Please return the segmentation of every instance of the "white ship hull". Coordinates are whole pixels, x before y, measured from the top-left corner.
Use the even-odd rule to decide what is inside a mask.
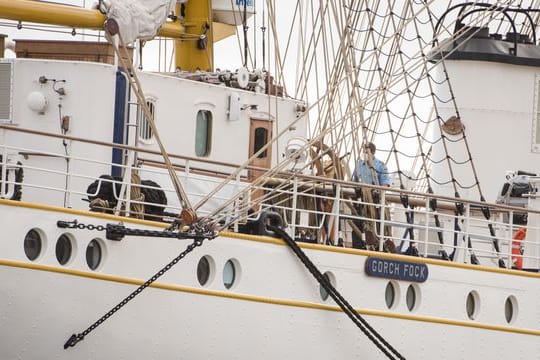
[[[81,223],[104,224],[112,220],[60,209],[48,209],[4,201],[1,206],[5,237],[1,244],[0,277],[2,284],[0,310],[0,347],[3,359],[37,359],[41,358],[70,359],[132,358],[149,359],[194,359],[227,358],[245,359],[308,358],[314,359],[335,358],[381,359],[385,356],[373,345],[331,300],[321,301],[319,286],[302,264],[280,240],[227,233],[197,248],[156,282],[97,328],[73,348],[63,350],[63,346],[72,333],[80,333],[181,252],[190,241],[136,237],[127,237],[120,242],[106,241],[104,265],[96,272],[89,270],[85,260],[86,245],[96,236],[96,232],[76,229],[68,232],[76,239],[75,254],[67,267],[58,267],[52,241],[65,231],[56,227],[56,221],[78,219]],[[403,257],[357,250],[305,245],[305,251],[323,272],[330,271],[335,277],[337,288],[377,331],[404,356],[411,359],[530,358],[540,354],[539,329],[540,315],[534,299],[540,298],[540,276],[530,273],[415,258],[411,260],[428,264],[429,278],[425,283],[415,284],[419,290],[413,311],[408,310],[405,292],[411,282],[397,281],[396,306],[389,309],[385,302],[385,288],[390,280],[367,276],[364,268],[367,257],[399,258]],[[32,228],[39,228],[47,234],[47,244],[39,261],[32,263],[24,259],[23,240],[25,233]],[[216,262],[208,285],[202,287],[197,281],[197,262],[206,254]],[[234,285],[226,290],[222,278],[223,265],[232,258],[239,267]],[[477,292],[481,301],[474,321],[467,318],[465,300],[470,291]],[[510,325],[505,320],[505,299],[514,295],[518,305],[515,318]],[[126,222],[127,226],[142,228],[143,225]]]
[[[269,62],[263,50],[263,65],[275,70],[248,69],[248,27],[239,8],[245,1],[214,3],[214,19],[208,2],[179,1],[161,35],[176,37],[175,73],[142,72],[125,63],[116,43],[123,43],[119,37],[106,43],[20,41],[16,59],[0,59],[0,333],[0,360],[86,359],[364,359],[540,359],[540,176],[530,173],[507,177],[506,189],[498,194],[506,170],[535,170],[540,144],[539,78],[540,48],[525,31],[534,32],[532,17],[520,35],[507,12],[525,17],[521,3],[509,9],[467,3],[451,24],[445,16],[460,7],[449,1],[447,13],[418,1],[379,5],[353,1],[349,7],[331,2],[316,11],[309,2],[298,2],[297,13],[302,29],[291,26],[286,35],[298,32],[297,85],[286,84],[294,46],[288,39],[285,52],[277,41],[276,14],[288,11],[266,0],[269,36],[267,44],[277,58]],[[12,5],[0,0],[6,19],[74,26],[65,17],[74,16],[88,28],[99,28],[106,17],[95,10],[53,6],[58,15],[35,10],[35,1],[19,0]],[[212,40],[226,36],[213,29],[213,20],[244,25],[244,67],[235,71],[214,69]],[[374,162],[371,140],[395,178],[393,187],[374,185],[379,174],[371,170],[372,180],[349,181],[359,159]],[[296,243],[356,312],[342,309],[328,294],[332,287],[312,274],[293,250]],[[208,237],[173,266],[162,269],[186,250],[193,240],[161,237],[175,233]],[[143,232],[112,239],[104,230],[110,223]],[[268,221],[292,238],[291,243],[272,236]],[[502,14],[511,23],[497,26],[508,33],[494,33],[492,21]],[[129,295],[159,272],[161,276],[134,297]],[[247,1],[245,14],[260,15],[253,1]],[[474,76],[487,80],[471,87]],[[112,17],[106,29],[116,32]],[[373,328],[367,331],[358,314]],[[67,343],[72,335],[81,341]]]

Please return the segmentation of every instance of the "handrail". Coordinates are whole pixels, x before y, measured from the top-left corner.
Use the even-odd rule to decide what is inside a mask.
[[[496,267],[496,262],[504,259],[504,266],[510,268],[516,255],[511,253],[512,236],[517,227],[513,222],[513,213],[540,214],[538,210],[495,204],[366,184],[348,181],[284,172],[259,183],[255,188],[274,194],[260,207],[264,210],[277,211],[290,222],[288,228],[294,236],[309,231],[309,239],[321,242],[328,238],[332,244],[337,245],[338,239],[343,237],[347,246],[351,246],[354,220],[370,225],[376,236],[378,249],[382,249],[382,241],[389,239],[397,243],[401,242],[418,248],[420,254],[425,257],[432,257],[442,250],[457,253],[452,261],[469,262],[468,258],[473,256]],[[34,143],[24,148],[3,144],[0,153],[4,154],[1,171],[5,171],[10,156],[45,156],[58,163],[56,159],[69,159],[72,164],[79,164],[68,169],[60,167],[48,168],[47,162],[36,161],[34,165],[23,159],[21,165],[9,164],[29,171],[21,184],[8,177],[2,177],[0,187],[22,185],[23,195],[32,193],[45,203],[55,205],[44,194],[51,194],[51,199],[59,198],[58,194],[63,192],[75,196],[87,197],[87,186],[110,168],[111,161],[47,151],[41,148],[41,143]],[[245,222],[248,217],[253,221],[259,221],[257,214],[249,215],[249,189],[240,205],[228,205],[219,216],[232,228],[239,230],[239,219]],[[146,179],[168,179],[167,173],[160,168],[160,164],[149,162],[139,169]],[[212,213],[212,206],[218,206],[237,192],[236,182],[215,196],[205,213]],[[357,198],[355,189],[380,190],[382,201],[378,203],[365,201]],[[153,151],[111,143],[67,137],[71,140],[91,143],[101,146],[126,148],[133,151],[157,154]],[[180,209],[176,204],[161,205],[142,200],[120,198],[116,193],[115,203],[121,202],[139,204],[156,206],[176,211]],[[207,175],[193,178],[189,181],[206,181],[205,188],[213,188],[213,183],[221,183],[219,178]],[[56,138],[67,138],[63,136],[0,125],[0,129],[52,136]],[[365,211],[357,214],[350,209],[355,206],[381,209],[377,216],[373,217]],[[457,217],[462,229],[454,229],[456,202],[464,205],[464,214]],[[125,181],[109,180],[126,187],[135,186],[148,189],[152,186],[133,184],[128,176]],[[194,199],[204,197],[206,192],[195,187],[187,194]],[[216,162],[177,156],[187,161],[194,160],[203,164],[210,170]],[[522,242],[529,249],[537,249],[536,239],[531,238]],[[483,218],[481,209],[487,207],[496,215],[489,219]],[[174,192],[169,183],[160,183],[161,188],[168,196]],[[402,206],[401,195],[407,195],[413,208]],[[187,163],[180,175],[183,181],[189,177]],[[88,208],[80,199],[74,202],[74,208]],[[430,199],[439,199],[437,209],[430,208]],[[524,254],[523,258],[540,262],[535,255]],[[64,187],[62,179],[69,175],[73,181]],[[43,183],[42,179],[59,178],[57,183]],[[438,233],[443,233],[445,239],[442,244],[436,241]],[[409,230],[415,233],[414,241],[407,237],[405,231]],[[491,235],[487,229],[491,225],[497,230],[496,236]],[[415,215],[414,221],[409,222],[407,211]],[[500,251],[493,247],[495,237],[500,245]],[[434,224],[435,215],[440,218],[442,225]],[[315,206],[323,200],[328,206],[323,207]],[[539,230],[529,225],[532,234]],[[452,240],[455,235],[459,241],[454,245]],[[116,165],[130,170],[130,165]],[[74,173],[77,168],[85,172]],[[467,244],[470,236],[473,245]],[[388,234],[384,228],[392,228]],[[385,215],[386,210],[390,212],[390,217]]]
[[[152,155],[160,155],[159,151],[145,149],[143,148],[118,143],[95,140],[67,135],[60,134],[18,127],[13,125],[0,124],[0,129],[11,131],[56,138],[64,140],[69,140],[89,144],[134,151],[135,151]],[[224,162],[187,156],[171,153],[169,153],[169,157],[183,160],[192,161],[221,166],[234,168],[235,169],[241,165],[237,164]],[[268,170],[260,167],[251,167],[251,169],[258,170]]]
[[[491,209],[497,209],[507,211],[513,211],[524,212],[523,208],[512,206],[478,201],[442,195],[430,194],[401,189],[391,188],[384,186],[365,184],[360,184],[353,181],[325,178],[305,174],[295,173],[293,176],[301,180],[328,183],[326,191],[332,191],[332,184],[338,184],[343,185],[350,189],[360,185],[365,188],[382,191],[390,191],[397,192],[408,195],[433,198],[446,201],[453,204],[457,202],[461,203],[474,205],[481,208],[487,206]],[[84,143],[115,148],[140,152],[152,155],[160,155],[159,151],[150,150],[138,147],[121,144],[117,143],[86,139],[84,138],[58,134],[48,132],[17,127],[12,125],[0,124],[0,129],[50,137],[66,140],[76,141]],[[224,162],[169,153],[169,157],[187,161],[199,162],[205,164],[229,167],[235,169],[240,166],[237,164]],[[276,178],[267,178],[264,184],[268,186],[276,185],[282,181],[282,179]],[[259,170],[268,170],[264,168],[249,165],[248,169]],[[387,200],[394,202],[401,202],[397,199],[387,195]],[[292,173],[288,172],[281,172],[276,175],[281,175],[290,177]],[[526,212],[540,214],[540,210],[528,209]],[[412,205],[419,206],[423,205],[419,203],[411,202]],[[155,163],[159,163],[159,160],[150,160]],[[144,161],[150,161],[149,158]],[[346,192],[346,189],[341,190]],[[409,200],[414,202],[414,199]]]

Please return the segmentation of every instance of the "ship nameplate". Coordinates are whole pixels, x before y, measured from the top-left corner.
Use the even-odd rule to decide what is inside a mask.
[[[365,264],[365,270],[367,275],[377,277],[414,282],[425,282],[428,277],[428,268],[426,264],[395,260],[372,257],[369,256]]]

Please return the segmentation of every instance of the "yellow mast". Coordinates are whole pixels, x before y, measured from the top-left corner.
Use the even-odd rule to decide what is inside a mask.
[[[213,43],[212,4],[211,0],[191,0],[184,4],[178,4],[176,14],[183,17],[184,21],[183,24],[186,30],[185,36],[181,39],[175,41],[176,55],[175,53],[176,63],[176,67],[182,70],[191,71],[201,70],[206,71],[213,71]]]
[[[96,10],[58,4],[27,0],[0,0],[0,18],[18,21],[49,24],[78,28],[97,29],[102,29],[106,18],[100,11]],[[184,33],[184,28],[177,22],[164,24],[159,33],[160,36],[175,38],[180,38]]]

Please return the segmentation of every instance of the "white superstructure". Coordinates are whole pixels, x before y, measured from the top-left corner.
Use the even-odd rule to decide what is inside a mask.
[[[440,101],[454,96],[468,142],[436,142],[427,150],[419,140],[431,137],[415,129],[420,143],[415,161],[423,161],[424,176],[402,168],[393,175],[397,185],[406,173],[415,190],[352,182],[344,166],[368,141],[385,132],[380,120],[387,120],[393,146],[386,149],[389,157],[398,153],[395,126],[397,119],[414,121],[423,109],[408,107],[401,115],[383,94],[412,97],[407,91],[392,93],[392,85],[413,87],[406,66],[391,64],[403,70],[387,83],[358,84],[362,77],[348,76],[369,66],[375,77],[382,60],[374,63],[348,55],[330,72],[333,88],[313,104],[292,97],[303,92],[286,87],[266,70],[240,68],[236,70],[145,72],[118,63],[118,52],[102,48],[103,43],[35,43],[27,46],[68,50],[79,45],[92,49],[85,59],[73,59],[56,50],[53,58],[26,58],[22,50],[15,59],[0,59],[0,217],[3,231],[0,252],[0,359],[318,359],[503,359],[534,359],[540,357],[540,211],[537,176],[526,175],[530,185],[520,197],[520,207],[494,203],[507,170],[535,170],[539,147],[537,66],[478,59],[451,58],[452,49],[441,47],[445,68],[433,53],[427,57],[438,73],[418,78],[439,81],[447,72],[452,80],[432,89]],[[214,20],[239,25],[245,2],[247,15],[256,12],[253,1],[214,2]],[[474,183],[476,171],[487,201],[480,200],[475,189],[454,198],[454,188],[441,180],[453,177],[462,184]],[[432,112],[446,121],[457,113],[453,103],[432,103]],[[178,42],[206,51],[204,40],[211,28],[209,21],[202,37],[195,40],[188,30]],[[451,170],[435,160],[449,156],[458,163],[466,157],[469,144],[475,173],[468,162]],[[274,234],[271,226],[279,226],[304,253],[306,257]],[[343,33],[338,54],[343,54],[359,45]],[[188,203],[198,218],[191,223],[183,217]],[[434,139],[441,134],[436,123],[430,124]],[[453,141],[463,136],[463,129],[445,138]],[[183,18],[186,1],[179,1],[176,6]],[[188,199],[183,198],[173,177],[177,177]],[[309,261],[338,292],[319,278]],[[430,177],[442,183],[431,183],[434,193],[426,192]],[[193,22],[173,24],[193,31]],[[159,140],[169,156],[170,164],[161,153]],[[368,17],[371,29],[382,24]],[[303,74],[306,87],[317,86]],[[366,11],[345,7],[352,15]],[[340,295],[351,305],[344,311]],[[230,19],[217,18],[222,10]],[[152,278],[143,291],[136,289]],[[81,341],[68,342],[72,334]],[[306,69],[313,63],[304,57]]]

